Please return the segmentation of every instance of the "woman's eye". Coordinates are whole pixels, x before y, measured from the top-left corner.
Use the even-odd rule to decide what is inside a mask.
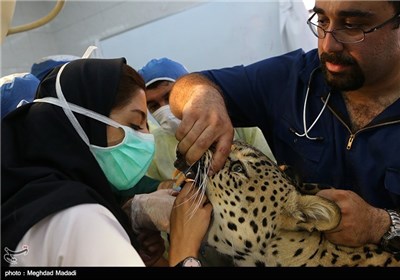
[[[130,127],[135,130],[141,130],[143,129],[139,126],[135,124],[131,124]]]

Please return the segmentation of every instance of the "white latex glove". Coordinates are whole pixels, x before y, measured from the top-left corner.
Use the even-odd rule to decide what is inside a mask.
[[[132,228],[137,235],[140,231],[140,229],[146,229],[162,231],[169,233],[170,227],[170,215],[176,196],[178,192],[172,189],[162,189],[151,193],[136,195],[124,205],[123,209],[130,217]]]

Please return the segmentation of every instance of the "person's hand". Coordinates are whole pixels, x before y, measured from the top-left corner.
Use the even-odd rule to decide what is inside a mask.
[[[144,230],[138,234],[138,240],[140,247],[138,252],[146,266],[169,266],[163,255],[165,251],[165,247],[164,240],[161,236],[159,231]]]
[[[390,225],[390,219],[388,214],[385,210],[373,207],[367,203],[359,196],[355,193],[347,190],[329,189],[318,191],[317,195],[328,199],[335,202],[341,210],[341,220],[339,224],[335,229],[325,232],[325,235],[328,240],[335,244],[353,247],[362,246],[369,243],[379,244],[381,238],[388,229]]]
[[[222,97],[216,86],[204,77],[198,74],[189,74],[177,80],[173,87],[170,97],[170,104],[172,113],[182,120],[177,130],[175,135],[179,142],[178,147],[179,152],[184,155],[188,164],[190,165],[196,162],[205,152],[211,145],[215,144],[215,151],[210,171],[210,174],[215,173],[222,168],[230,152],[234,134],[234,130]]]
[[[170,266],[174,266],[185,258],[190,256],[197,257],[200,249],[201,243],[208,229],[211,218],[212,206],[208,201],[205,195],[199,198],[198,195],[199,190],[191,182],[185,184],[175,201],[171,214],[170,248],[169,249],[169,262]]]
[[[171,210],[178,192],[172,189],[163,189],[150,193],[136,195],[123,206],[123,208],[130,218],[132,229],[136,234],[140,233],[143,229],[147,229],[157,231],[164,231],[169,233],[170,227],[170,218]]]
[[[168,179],[170,180],[165,180],[161,181],[157,188],[157,190],[166,189],[172,189],[175,185],[176,180],[174,179]]]

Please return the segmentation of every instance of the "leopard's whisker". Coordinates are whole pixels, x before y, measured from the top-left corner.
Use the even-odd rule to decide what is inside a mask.
[[[187,199],[193,201],[191,204],[190,208],[188,211],[188,220],[192,218],[197,209],[198,209],[205,194],[206,189],[207,177],[207,172],[201,172],[201,165],[197,166],[196,174],[194,179],[192,182],[192,187],[194,183],[196,185],[198,185],[194,188],[196,188],[196,192],[191,196]],[[176,207],[179,207],[182,203],[181,204],[177,204]]]
[[[189,215],[189,219],[191,219],[195,213],[198,208],[199,208],[205,194],[205,190],[206,190],[205,186],[207,178],[207,173],[201,172],[201,167],[199,164],[196,171],[195,180],[194,180],[197,185],[197,190],[195,194],[194,201],[192,205],[191,210]],[[202,178],[199,177],[202,176]]]

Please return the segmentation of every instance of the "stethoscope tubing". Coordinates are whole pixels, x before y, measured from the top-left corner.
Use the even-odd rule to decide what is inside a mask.
[[[320,118],[322,114],[326,108],[330,97],[331,96],[331,92],[330,91],[325,102],[322,108],[317,116],[310,126],[307,129],[306,111],[307,113],[307,103],[310,89],[312,80],[315,72],[321,68],[317,67],[311,72],[307,87],[304,103],[303,108],[303,112],[302,116],[303,120],[303,127],[304,133],[301,134],[295,131],[294,132],[295,135],[299,137],[305,137],[310,140],[321,140],[324,138],[320,137],[312,137],[308,134]]]

